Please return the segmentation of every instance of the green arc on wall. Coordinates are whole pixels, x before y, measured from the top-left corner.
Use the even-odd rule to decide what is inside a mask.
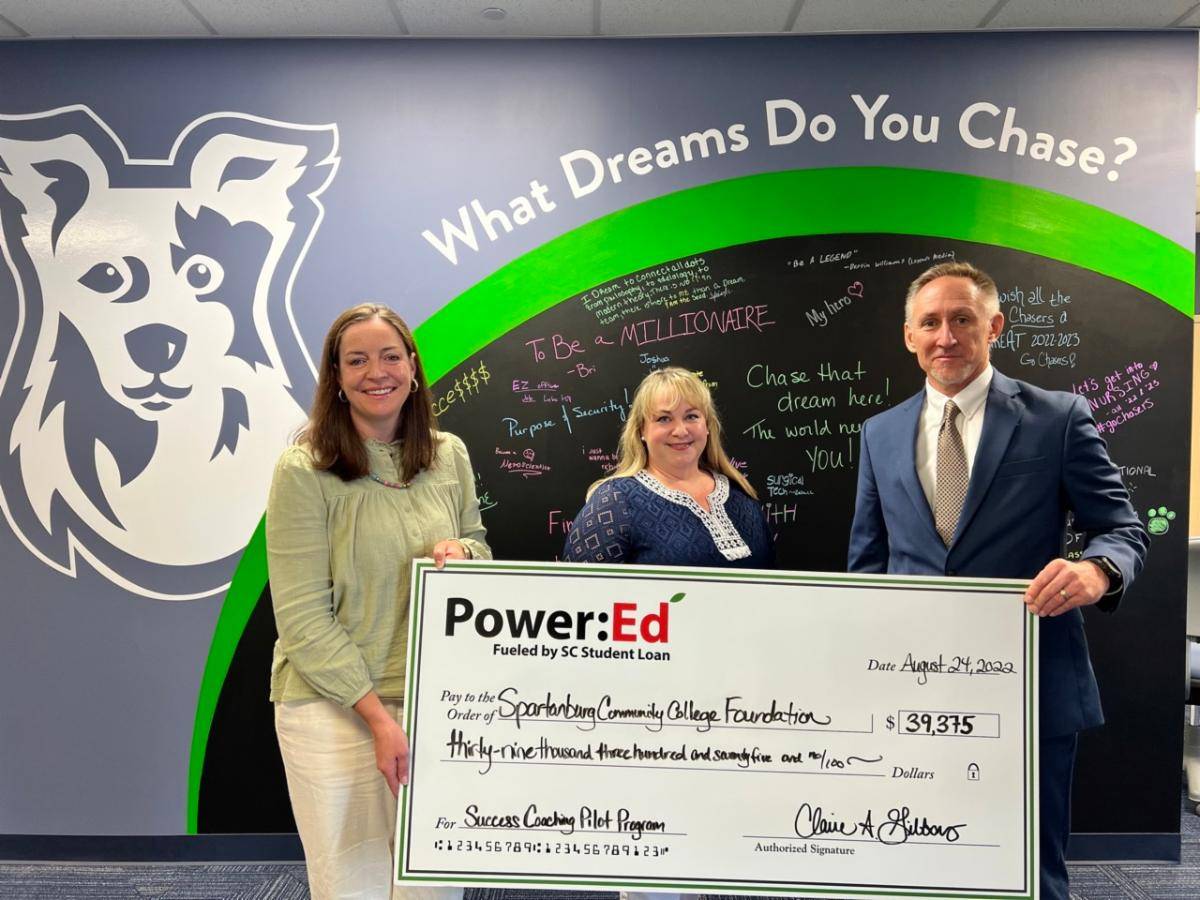
[[[946,238],[1000,246],[1054,259],[1125,282],[1156,297],[1190,318],[1194,312],[1195,254],[1151,230],[1100,208],[1048,191],[970,175],[883,167],[848,167],[759,174],[691,188],[617,211],[565,234],[513,261],[458,296],[416,329],[427,376],[434,381],[502,335],[555,304],[615,278],[676,259],[727,247],[784,237],[827,234],[886,233]],[[187,834],[197,834],[200,783],[211,726],[225,677],[247,622],[267,583],[265,533],[261,521],[240,561],[218,618],[199,693],[190,757],[187,805]]]

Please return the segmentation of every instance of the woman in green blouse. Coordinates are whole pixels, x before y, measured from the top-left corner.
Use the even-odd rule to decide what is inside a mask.
[[[346,897],[454,900],[462,889],[412,888],[391,892],[391,846],[398,788],[407,780],[408,742],[399,722],[404,690],[411,560],[431,556],[439,566],[447,559],[490,558],[466,449],[458,437],[438,431],[426,379],[410,330],[397,314],[383,305],[363,304],[345,311],[334,321],[325,339],[315,399],[307,426],[277,464],[269,496],[266,523],[270,585],[278,634],[270,680],[276,728],[314,900]]]

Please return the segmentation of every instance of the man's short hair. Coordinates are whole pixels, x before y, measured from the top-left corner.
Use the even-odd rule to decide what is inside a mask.
[[[963,261],[953,261],[934,265],[922,273],[909,285],[905,302],[905,322],[910,322],[914,297],[921,289],[934,280],[943,277],[958,277],[968,279],[976,286],[979,298],[982,300],[986,317],[990,319],[1000,312],[998,290],[995,281],[986,273],[969,262]]]

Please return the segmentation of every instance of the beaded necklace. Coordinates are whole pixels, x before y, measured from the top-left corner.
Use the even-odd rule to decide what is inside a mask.
[[[394,482],[384,479],[372,472],[368,474],[372,480],[386,487],[396,489],[408,489],[413,481],[401,482]]]
[[[408,489],[412,483],[412,479],[404,482],[396,482],[390,481],[379,476],[373,472],[369,472],[368,475],[374,481],[386,487],[399,490]],[[399,444],[395,443],[389,444],[385,442],[377,440],[373,442],[382,447],[386,447],[390,453]]]

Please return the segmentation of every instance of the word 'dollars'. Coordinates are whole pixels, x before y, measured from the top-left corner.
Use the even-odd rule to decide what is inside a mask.
[[[485,607],[477,611],[471,600],[463,597],[450,597],[447,601],[444,634],[452,638],[461,624],[470,623],[477,635],[486,638],[494,638],[503,634],[507,638],[535,640],[543,636],[560,641],[574,640],[579,641],[594,639],[598,641],[668,643],[670,605],[666,602],[658,603],[657,611],[640,614],[636,603],[614,601],[611,611],[565,610],[494,609]]]

